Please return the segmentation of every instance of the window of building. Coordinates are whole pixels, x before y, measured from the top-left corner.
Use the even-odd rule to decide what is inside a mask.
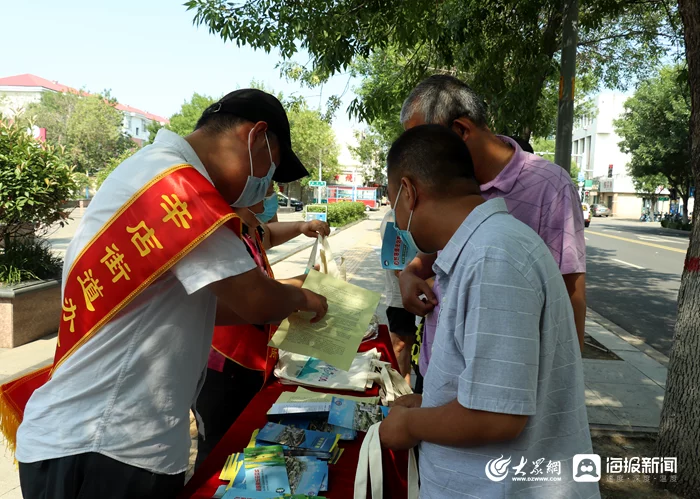
[[[139,127],[136,127],[135,132],[135,133],[138,137],[139,133]]]

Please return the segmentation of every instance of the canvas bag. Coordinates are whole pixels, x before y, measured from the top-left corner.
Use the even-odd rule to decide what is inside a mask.
[[[361,447],[359,455],[354,487],[354,499],[367,499],[368,478],[371,486],[371,499],[383,499],[382,451],[379,434],[379,427],[381,423],[376,423],[369,428]],[[414,449],[410,449],[408,464],[408,499],[419,499],[419,487],[418,472]]]
[[[318,263],[320,266],[320,272],[342,280],[347,281],[345,261],[343,257],[341,257],[339,266],[336,262],[328,241],[328,237],[318,235],[311,252],[305,273],[308,273]]]
[[[284,384],[292,384],[338,390],[350,390],[360,392],[364,392],[367,386],[373,383],[368,379],[373,372],[372,362],[379,359],[381,354],[375,348],[366,352],[358,353],[353,361],[349,371],[340,370],[318,359],[314,359],[310,357],[285,351],[279,351],[279,359],[274,371],[275,376]],[[306,371],[301,373],[306,366]]]
[[[381,361],[376,359],[372,361],[372,373],[370,374],[367,389],[375,382],[380,386],[379,395],[383,405],[388,406],[401,396],[412,394],[413,392],[410,386],[402,375],[392,367],[390,363]]]

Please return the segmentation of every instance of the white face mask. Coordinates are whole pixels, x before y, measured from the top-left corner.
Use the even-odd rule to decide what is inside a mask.
[[[273,177],[276,167],[272,157],[269,143],[266,133],[265,137],[270,158],[271,165],[266,176],[260,178],[254,176],[252,153],[250,139],[253,130],[250,131],[248,139],[248,147],[251,171],[243,190],[238,199],[230,206],[240,208],[246,208],[257,204],[265,198]]]

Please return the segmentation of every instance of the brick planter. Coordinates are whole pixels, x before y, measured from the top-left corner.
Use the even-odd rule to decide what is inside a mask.
[[[30,342],[57,331],[62,310],[60,298],[61,288],[61,282],[57,280],[49,280],[39,282],[25,283],[9,287],[0,286],[0,348],[13,348]]]

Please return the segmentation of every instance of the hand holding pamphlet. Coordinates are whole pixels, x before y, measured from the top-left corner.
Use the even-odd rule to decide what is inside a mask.
[[[309,313],[296,312],[283,321],[268,346],[320,359],[340,369],[347,371],[351,365],[380,300],[380,294],[373,292],[321,273],[311,270],[302,287],[326,297],[328,304],[328,312],[322,320],[313,324],[309,322]]]

